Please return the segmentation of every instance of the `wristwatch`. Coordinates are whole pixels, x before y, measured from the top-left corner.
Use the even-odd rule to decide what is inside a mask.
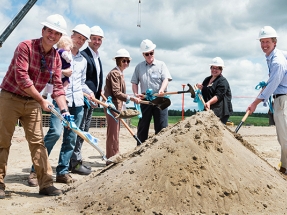
[[[63,109],[59,112],[62,114],[70,111],[67,111],[69,110],[64,109]]]

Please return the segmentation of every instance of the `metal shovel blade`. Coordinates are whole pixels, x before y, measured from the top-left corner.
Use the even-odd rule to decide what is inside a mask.
[[[236,127],[235,132],[236,134],[240,128],[247,118],[249,116],[250,110],[248,110],[242,119],[238,126]]]
[[[169,98],[162,97],[158,97],[153,100],[149,102],[153,105],[154,105],[161,110],[163,110],[170,106],[171,102]]]
[[[187,84],[187,85],[189,88],[189,90],[188,90],[191,94],[191,98],[195,98],[195,92],[193,88],[190,84]]]
[[[116,118],[126,119],[134,117],[140,114],[140,112],[136,110],[130,109],[126,109],[128,110],[121,111],[119,115],[116,116]]]

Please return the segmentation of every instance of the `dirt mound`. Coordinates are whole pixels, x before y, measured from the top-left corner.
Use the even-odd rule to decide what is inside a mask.
[[[71,214],[196,214],[284,214],[287,207],[286,203],[287,195],[286,188],[287,182],[281,174],[237,140],[234,136],[215,116],[212,111],[199,113],[164,130],[159,134],[152,137],[141,146],[136,148],[132,153],[125,154],[121,162],[103,169],[99,172],[94,173],[66,189],[65,195],[47,200],[47,207],[53,206],[53,212]]]

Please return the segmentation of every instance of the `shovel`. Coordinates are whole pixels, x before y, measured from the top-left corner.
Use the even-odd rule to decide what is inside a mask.
[[[136,111],[130,110],[129,112],[129,108],[127,111],[123,111],[121,112],[110,105],[107,104],[95,98],[92,98],[93,102],[95,102],[112,111],[118,114],[120,115],[116,116],[116,118],[123,118],[121,119],[131,118],[140,114],[138,111]],[[88,98],[91,96],[87,95],[89,94],[83,93],[85,97],[86,96]]]
[[[104,152],[100,148],[97,143],[97,139],[90,134],[90,133],[82,131],[76,126],[71,126],[69,122],[59,113],[58,113],[56,109],[55,109],[51,106],[49,106],[50,109],[52,113],[67,125],[69,126],[69,128],[84,140],[90,144],[93,147],[101,154],[102,158],[102,160],[107,161],[105,162],[110,162],[114,163],[114,162],[106,158],[106,156]]]
[[[142,101],[139,103],[144,104],[151,105],[155,106],[161,110],[163,110],[170,106],[171,102],[169,98],[162,97],[158,97],[153,100],[151,101]]]
[[[238,125],[235,130],[235,133],[237,133],[240,128],[245,121],[249,115],[249,111],[250,113],[249,109],[244,116],[241,121]]]
[[[202,94],[199,93],[198,96],[202,102],[204,106],[205,109],[208,110],[205,106],[205,102],[203,98]],[[197,86],[195,85],[194,84],[194,89],[197,90],[198,90]]]
[[[195,93],[194,90],[190,84],[188,84],[186,85],[190,88],[188,90],[184,91],[179,91],[169,92],[165,92],[162,94],[154,93],[153,96],[161,96],[175,94],[190,93],[191,93],[191,97],[193,98],[195,97]]]
[[[121,123],[123,123],[123,125],[127,128],[130,133],[135,139],[137,141],[137,145],[141,145],[142,143],[138,138],[133,132],[126,122],[122,119],[120,118]],[[105,96],[104,96],[102,92],[101,95],[105,101],[106,100],[107,100]]]
[[[237,133],[240,128],[247,118],[249,116],[250,110],[248,110],[244,116],[241,121],[238,125],[235,130],[235,133]],[[262,88],[260,92],[257,97],[260,95],[265,88],[265,86],[263,87]]]

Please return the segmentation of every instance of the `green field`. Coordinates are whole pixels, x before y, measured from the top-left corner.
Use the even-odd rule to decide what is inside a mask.
[[[170,124],[174,124],[181,120],[183,118],[180,116],[169,116],[168,119],[168,123]],[[137,126],[139,118],[138,120],[138,117],[134,117],[131,119],[131,123],[133,126]],[[150,122],[153,123],[153,120]]]
[[[244,123],[244,125],[265,126],[269,126],[269,119],[264,117],[250,117],[252,116],[248,117]],[[183,118],[180,116],[169,116],[168,121],[169,124],[174,124],[181,120]],[[238,125],[241,121],[243,117],[241,116],[231,116],[229,120],[233,122],[235,124],[233,125]],[[139,118],[135,117],[131,119],[131,123],[133,126],[137,126],[138,120],[138,119]],[[153,119],[152,122],[153,124]]]
[[[265,126],[269,126],[269,119],[266,117],[254,117],[250,116],[245,120],[244,125]],[[170,124],[174,124],[181,120],[183,118],[180,116],[169,116],[168,123]],[[244,116],[232,116],[228,119],[234,123],[234,125],[238,125],[241,121],[243,117]],[[137,126],[138,122],[138,117],[134,117],[131,119],[131,123],[133,126]],[[94,112],[93,116],[104,116],[104,113],[96,112]],[[150,122],[153,123],[153,120]]]

